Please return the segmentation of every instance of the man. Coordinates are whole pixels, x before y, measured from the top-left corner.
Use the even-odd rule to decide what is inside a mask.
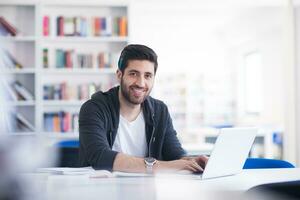
[[[128,45],[123,50],[120,56],[118,64],[117,76],[120,86],[113,88],[106,92],[96,92],[81,108],[79,118],[80,144],[80,161],[83,166],[91,166],[96,169],[104,169],[116,171],[150,173],[156,172],[162,170],[176,171],[181,170],[188,170],[192,172],[202,172],[207,161],[207,157],[201,156],[194,158],[185,157],[185,152],[182,148],[172,124],[172,121],[166,105],[162,102],[149,96],[153,86],[156,72],[158,66],[156,53],[150,48],[143,45]]]

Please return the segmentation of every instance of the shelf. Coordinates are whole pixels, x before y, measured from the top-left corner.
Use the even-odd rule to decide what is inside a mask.
[[[5,105],[12,106],[34,106],[35,105],[35,101],[11,101],[13,102],[9,102]]]
[[[108,37],[79,37],[73,36],[67,37],[69,36],[65,36],[61,37],[44,37],[43,36],[42,41],[46,42],[57,43],[67,43],[86,42],[94,43],[95,42],[124,42],[124,43],[128,42],[128,37],[106,36]]]
[[[116,69],[109,68],[103,69],[75,69],[77,68],[71,69],[64,69],[66,68],[59,69],[55,68],[57,69],[43,69],[43,73],[46,74],[76,74],[80,75],[85,74],[97,74],[95,75],[104,74],[114,74],[116,71]]]
[[[34,6],[36,5],[36,1],[31,0],[31,1],[15,0],[16,1],[6,0],[1,0],[1,1],[0,5],[11,6]]]
[[[7,135],[12,136],[34,136],[37,134],[34,132],[13,132],[15,133],[10,133]]]
[[[79,100],[44,100],[43,103],[44,106],[81,106],[86,100],[81,101]]]
[[[0,77],[9,77],[9,81],[18,81],[37,98],[31,101],[17,101],[11,100],[0,106],[6,106],[13,111],[19,112],[29,121],[34,125],[35,131],[24,133],[13,133],[10,135],[31,135],[40,136],[50,140],[63,139],[78,139],[79,135],[77,131],[78,127],[76,122],[81,105],[85,103],[95,89],[84,87],[92,85],[103,90],[115,84],[116,62],[120,52],[129,42],[128,32],[129,2],[126,0],[118,0],[104,1],[92,0],[87,2],[75,0],[76,1],[47,0],[43,1],[35,0],[21,1],[23,0],[0,0],[0,11],[11,24],[15,26],[19,33],[17,36],[0,36],[0,44],[19,62],[25,67],[18,69],[1,66]],[[61,16],[66,19],[71,17],[96,18],[110,17],[113,23],[114,18],[126,17],[126,24],[122,24],[123,29],[126,26],[126,31],[114,31],[113,26],[111,32],[114,36],[93,36],[96,35],[105,35],[100,30],[94,31],[94,24],[84,24],[83,31],[89,36],[57,36],[57,17]],[[66,129],[73,132],[62,133],[52,132],[46,132],[46,130],[57,130],[55,129],[44,129],[44,114],[47,113],[58,113],[63,112],[70,113],[72,117],[71,122],[73,129]],[[68,100],[43,100],[44,90],[44,86],[59,85],[66,82],[67,89],[71,92],[66,94],[75,98]],[[69,50],[75,50],[71,57],[73,66],[87,66],[92,68],[56,68],[56,63],[59,58],[56,53],[56,49],[61,49],[65,52]],[[72,93],[84,96],[84,100],[76,100],[77,96]],[[96,66],[109,66],[115,67],[113,68],[100,68]],[[71,27],[71,23],[66,22],[64,25]],[[67,59],[65,59],[63,64],[67,65]],[[44,17],[49,16],[49,21],[43,21],[48,19]],[[119,22],[117,24],[119,29],[121,26]],[[47,65],[50,68],[42,68]],[[84,94],[86,89],[88,94]],[[28,129],[17,130],[14,131],[20,131]],[[11,66],[5,62],[7,66]]]
[[[71,6],[76,7],[93,7],[97,6],[106,7],[124,7],[128,6],[128,5],[127,1],[121,0],[114,0],[104,1],[94,0],[91,0],[87,1],[72,1],[72,5]],[[43,2],[43,5],[48,6],[56,6],[60,7],[65,6],[70,7],[70,2],[70,1],[52,0],[51,1],[47,1]]]
[[[2,74],[33,74],[35,73],[35,69],[33,68],[23,68],[21,69],[9,69],[1,71],[0,72]]]
[[[9,36],[0,36],[0,41],[16,42],[34,42],[36,41],[36,37],[32,36],[15,36],[17,37]]]
[[[60,132],[46,132],[39,134],[50,138],[66,139],[77,139],[79,138],[79,134],[78,133],[70,132],[64,132],[66,133]]]

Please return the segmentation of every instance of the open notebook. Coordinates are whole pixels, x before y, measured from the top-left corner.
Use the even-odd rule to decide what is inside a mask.
[[[60,175],[87,175],[91,178],[101,178],[120,177],[144,177],[151,176],[153,175],[141,173],[130,173],[115,171],[116,172],[111,172],[107,170],[95,170],[91,167],[76,168],[60,167],[58,168],[38,168],[37,171],[39,173],[46,173]]]

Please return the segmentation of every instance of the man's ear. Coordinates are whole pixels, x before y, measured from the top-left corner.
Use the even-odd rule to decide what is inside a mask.
[[[116,73],[117,77],[119,83],[121,83],[122,74],[121,70],[117,69]]]

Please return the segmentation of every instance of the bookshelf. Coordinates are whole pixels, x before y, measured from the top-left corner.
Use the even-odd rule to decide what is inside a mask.
[[[22,114],[35,129],[31,131],[13,130],[10,135],[33,135],[44,136],[50,139],[71,139],[78,138],[78,127],[77,123],[80,106],[89,98],[90,94],[99,89],[106,90],[116,84],[115,72],[117,65],[117,59],[120,52],[129,42],[128,29],[129,3],[123,0],[117,1],[89,1],[83,3],[79,1],[30,1],[24,2],[11,0],[0,2],[0,13],[17,31],[16,36],[0,34],[0,40],[2,47],[12,55],[23,67],[1,67],[0,75],[7,77],[7,83],[17,81],[32,95],[34,99],[16,100],[9,101],[7,104],[14,112]],[[54,95],[48,95],[47,87],[54,91]],[[55,128],[51,129],[50,123],[56,123]],[[70,90],[74,93],[65,92]]]

